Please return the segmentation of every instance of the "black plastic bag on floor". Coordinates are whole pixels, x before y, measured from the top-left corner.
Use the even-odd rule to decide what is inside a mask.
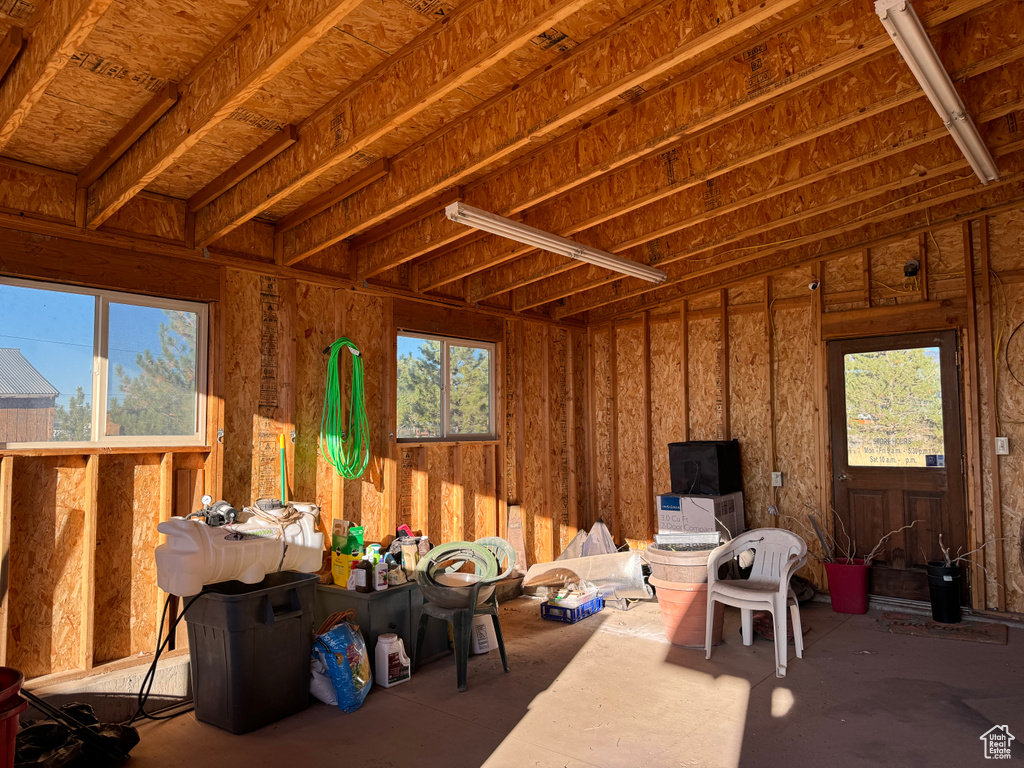
[[[55,720],[44,719],[36,721],[22,729],[16,738],[15,768],[105,768],[120,764],[79,734]],[[107,740],[126,755],[139,743],[138,731],[133,727],[99,722],[91,706],[80,703],[69,703],[59,709],[98,736]]]

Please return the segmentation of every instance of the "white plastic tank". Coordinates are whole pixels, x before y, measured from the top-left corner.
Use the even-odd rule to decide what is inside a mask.
[[[168,538],[155,549],[158,585],[164,592],[184,597],[196,594],[207,584],[236,580],[249,584],[259,583],[268,573],[281,571],[316,572],[321,567],[324,548],[324,539],[316,524],[319,511],[315,505],[297,503],[279,512],[287,515],[291,509],[299,515],[285,524],[273,522],[275,515],[271,514],[269,519],[260,519],[247,510],[242,511],[239,521],[231,525],[212,527],[199,520],[176,517],[159,524],[158,531]]]
[[[375,679],[377,684],[386,688],[406,682],[411,679],[411,661],[405,652],[403,640],[396,633],[387,633],[379,636],[375,650]]]

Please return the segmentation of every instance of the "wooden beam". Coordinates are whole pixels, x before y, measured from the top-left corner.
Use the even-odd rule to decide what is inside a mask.
[[[832,524],[832,515],[825,512],[834,509],[832,502],[832,486],[829,399],[829,378],[827,348],[823,332],[824,300],[824,265],[820,261],[812,266],[812,276],[820,285],[812,294],[811,305],[811,327],[814,361],[814,380],[813,391],[816,446],[815,461],[815,469],[817,492],[817,507],[821,514]]]
[[[161,457],[159,468],[159,492],[158,505],[159,523],[166,522],[174,516],[174,452],[166,452]],[[155,627],[159,628],[164,603],[168,595],[157,587],[154,594],[155,602],[154,609]],[[166,535],[161,533],[158,537],[158,544],[166,543]],[[157,637],[158,644],[163,641],[164,637]],[[168,632],[170,624],[168,620],[167,624]]]
[[[179,96],[178,85],[174,83],[168,83],[159,89],[146,105],[130,120],[86,166],[78,175],[77,187],[83,191],[90,186],[144,133],[177,102]]]
[[[918,259],[920,264],[918,277],[920,288],[921,300],[927,302],[929,293],[928,284],[928,250],[927,243],[928,233],[923,232],[918,234],[918,246],[919,254]]]
[[[930,204],[919,202],[933,189],[946,190],[957,189],[963,194],[973,193],[977,188],[963,172],[970,167],[957,150],[933,145],[927,150],[900,156],[898,163],[891,159],[848,174],[850,178],[837,177],[790,194],[773,211],[773,218],[766,223],[757,209],[732,219],[733,234],[722,234],[730,228],[709,223],[699,228],[691,227],[662,242],[664,250],[657,265],[668,273],[668,279],[659,286],[636,278],[625,278],[594,267],[573,270],[562,276],[550,295],[565,294],[568,298],[554,309],[553,315],[560,319],[633,296],[665,289],[679,280],[684,272],[690,277],[699,272],[721,267],[699,267],[709,261],[706,254],[726,246],[735,246],[723,253],[745,253],[734,261],[741,262],[781,249],[788,250],[799,244],[849,232]],[[1017,164],[1024,166],[1018,155],[1024,147],[1024,141],[1018,140],[993,146],[993,153],[1002,159],[1008,171],[997,185],[1011,182]],[[806,227],[809,233],[795,238],[777,235],[762,245],[737,245],[752,237],[782,229],[791,225]],[[907,190],[920,187],[917,192],[918,202],[896,207],[907,195]],[[763,223],[744,229],[745,218]],[[922,167],[927,168],[929,155],[938,165],[933,165],[922,175]],[[697,245],[709,241],[715,245]],[[832,192],[824,191],[831,184]]]
[[[198,242],[208,244],[244,222],[295,193],[309,183],[424,112],[528,42],[589,3],[591,0],[548,0],[510,4],[502,0],[465,3],[440,23],[432,26],[311,116],[301,127],[302,142],[201,211],[197,225]],[[388,99],[380,99],[382,86],[387,90]]]
[[[26,40],[22,27],[12,26],[8,31],[6,36],[0,42],[0,82],[1,84],[7,72],[24,47]]]
[[[869,247],[864,247],[862,256],[863,286],[864,298],[867,308],[871,308],[872,304],[871,266],[871,252]]]
[[[178,102],[129,148],[89,189],[88,226],[94,229],[100,225],[258,91],[263,86],[287,67],[360,4],[359,0],[265,0],[187,76]]]
[[[609,360],[611,412],[609,416],[609,438],[611,453],[611,478],[612,512],[613,517],[612,534],[617,546],[621,540],[620,500],[619,485],[620,481],[619,466],[618,423],[619,412],[618,405],[617,343],[615,324],[611,322],[608,326],[609,338]]]
[[[15,457],[6,455],[0,458],[0,666],[7,663],[7,651],[9,628],[10,555],[13,506],[13,474]]]
[[[769,427],[769,453],[770,469],[772,473],[779,471],[778,457],[776,398],[776,359],[774,321],[774,301],[772,293],[772,281],[770,276],[765,276],[763,280],[764,295],[763,306],[767,352],[767,364]],[[776,515],[778,515],[776,487],[772,484],[771,488],[772,496],[772,504],[776,504]],[[775,526],[775,515],[769,514],[765,520],[771,527]]]
[[[96,584],[95,568],[98,522],[98,490],[100,455],[94,454],[86,458],[83,516],[83,531],[82,535],[83,549],[81,580],[81,622],[79,635],[78,662],[80,668],[87,670],[94,666],[95,591]]]
[[[464,194],[463,188],[456,186],[437,195],[412,208],[407,210],[398,216],[353,238],[349,245],[351,250],[362,248],[372,243],[379,241],[391,233],[411,225],[433,214],[442,213],[449,204],[460,201]],[[373,276],[383,270],[374,270],[360,271],[359,278],[363,279]]]
[[[611,305],[603,311],[591,311],[586,314],[590,323],[599,323],[639,316],[640,312],[664,305],[677,303],[681,297],[694,297],[725,287],[737,286],[750,279],[788,271],[797,266],[861,252],[866,247],[876,247],[897,242],[923,231],[958,223],[965,218],[1020,209],[1024,203],[1024,194],[1020,186],[1024,179],[1024,172],[1014,172],[1007,178],[981,189],[970,187],[906,206],[894,215],[861,230],[855,229],[846,236],[824,233],[821,240],[794,237],[789,248],[765,248],[756,256],[744,258],[700,261],[714,261],[714,266],[696,268],[693,274],[665,291],[635,296]],[[781,308],[786,300],[776,300],[776,307]],[[918,213],[927,211],[929,221]]]
[[[772,30],[673,82],[671,88],[657,89],[626,109],[616,109],[520,160],[507,165],[469,187],[467,201],[503,215],[541,205],[529,214],[531,225],[567,236],[675,193],[675,187],[685,187],[726,171],[747,154],[743,147],[759,146],[769,153],[785,150],[792,140],[771,129],[757,130],[756,123],[779,117],[755,119],[743,112],[772,103],[786,114],[786,124],[807,135],[803,142],[835,130],[840,105],[856,105],[844,117],[848,125],[921,96],[914,82],[885,76],[900,64],[890,44],[873,39],[871,45],[856,49],[858,76],[826,81],[837,74],[827,52],[812,46],[820,60],[803,59],[806,70],[792,76],[776,70],[774,81],[752,93],[727,97],[738,81],[717,65],[721,60],[739,59],[760,40],[768,48],[788,49],[801,44],[797,40],[816,37],[827,22],[859,27],[856,10],[846,3],[830,8],[815,7],[803,30]],[[428,256],[421,285],[436,287],[529,252],[528,247],[510,249],[497,238],[488,238],[481,248],[460,250],[449,258],[435,258],[433,251],[455,241],[462,229],[435,217],[358,256],[382,261]],[[718,109],[709,109],[707,93],[724,94]],[[708,146],[729,146],[728,159],[707,151]],[[938,23],[950,17],[928,16]],[[805,109],[807,102],[817,105],[813,111]]]
[[[332,484],[331,491],[331,501],[332,519],[345,519],[344,505],[345,489],[344,480],[337,471],[331,471]],[[334,291],[334,316],[333,320],[335,332],[338,337],[344,336],[347,328],[346,318],[347,314],[348,292],[341,289]],[[423,526],[425,530],[427,517],[425,503],[421,510]],[[422,459],[424,465],[426,460],[424,448]]]
[[[644,424],[645,437],[643,442],[644,446],[645,491],[646,537],[648,542],[653,542],[653,537],[656,532],[654,496],[652,441],[652,409],[651,344],[650,315],[646,311],[642,317],[642,370],[643,392]]]
[[[730,42],[752,36],[752,28],[800,5],[803,0],[768,0],[719,24],[712,16],[694,16],[689,7],[649,3],[574,49],[571,54],[516,84],[515,88],[471,111],[464,119],[443,128],[393,165],[392,173],[374,194],[362,194],[353,198],[347,211],[330,209],[285,237],[286,258],[290,261],[303,258],[381,222],[545,138],[633,88],[683,66]],[[453,165],[450,160],[453,142],[466,147],[462,162]],[[393,267],[401,261],[373,261],[366,263],[366,270]],[[619,60],[622,66],[608,67],[610,60]]]
[[[1002,501],[1001,462],[994,452],[994,440],[999,435],[998,394],[995,383],[997,373],[992,293],[988,227],[988,216],[980,219],[980,277],[982,293],[980,340],[981,362],[987,372],[985,381],[986,397],[988,404],[986,421],[988,442],[987,450],[991,450],[992,482],[991,492],[992,506],[992,525],[997,591],[996,600],[998,611],[1006,610],[1004,547],[1002,540]]]
[[[193,213],[219,196],[264,165],[298,140],[298,131],[295,125],[290,124],[284,126],[272,137],[241,159],[199,191],[188,200],[188,208]]]
[[[581,394],[577,390],[575,378],[576,374],[575,346],[576,335],[579,331],[567,330],[566,335],[566,440],[566,449],[568,462],[567,479],[567,530],[561,532],[560,538],[557,540],[555,558],[560,554],[564,545],[575,536],[579,528],[579,519],[577,489],[578,476],[577,471],[577,452],[583,448],[576,443],[576,403]]]
[[[352,176],[296,208],[295,210],[281,218],[275,225],[275,234],[279,235],[295,227],[335,204],[347,198],[386,175],[391,170],[388,158],[380,158]]]
[[[962,225],[962,237],[964,278],[967,307],[965,362],[966,439],[967,511],[970,528],[969,551],[981,546],[985,543],[985,525],[982,422],[980,400],[980,357],[975,280],[974,251],[970,220],[965,220]],[[987,609],[987,584],[986,573],[982,557],[971,559],[971,583],[972,607],[976,609]]]
[[[0,85],[0,152],[6,146],[63,67],[82,44],[114,0],[52,0],[31,30],[31,38],[24,52],[12,65]]]
[[[588,457],[588,513],[582,521],[588,530],[596,520],[598,507],[597,496],[598,491],[597,474],[596,422],[595,379],[594,336],[595,327],[587,325],[587,428],[586,432]]]
[[[728,290],[723,287],[720,291],[719,309],[720,334],[721,338],[719,363],[720,367],[721,409],[721,434],[723,440],[729,440],[731,436],[730,412],[729,373],[729,342],[728,325],[729,321],[728,306]]]
[[[689,356],[688,333],[688,301],[684,299],[680,305],[679,313],[680,375],[680,410],[682,414],[682,441],[689,441],[690,429],[689,398]]]

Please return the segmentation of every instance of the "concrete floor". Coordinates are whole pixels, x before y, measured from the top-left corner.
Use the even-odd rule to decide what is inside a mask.
[[[642,604],[625,613],[609,609],[572,627],[540,620],[538,600],[522,597],[501,607],[511,672],[504,675],[496,652],[470,659],[468,692],[457,693],[452,657],[425,666],[409,683],[389,689],[374,688],[359,711],[349,716],[316,701],[304,712],[249,735],[236,736],[197,722],[191,713],[165,723],[146,723],[131,763],[135,768],[260,766],[458,767],[705,766],[966,766],[987,764],[979,737],[992,726],[1006,724],[1017,737],[1013,757],[1024,758],[1024,631],[1011,628],[1008,646],[887,634],[873,629],[873,616],[840,616],[824,603],[804,607],[805,659],[791,658],[786,679],[774,677],[773,645],[760,639],[747,649],[739,638],[739,612],[728,608],[724,642],[707,662],[702,651],[674,647],[664,640],[657,604]]]

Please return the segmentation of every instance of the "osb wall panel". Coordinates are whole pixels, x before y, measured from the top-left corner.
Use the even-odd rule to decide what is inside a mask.
[[[75,177],[68,175],[43,173],[0,162],[0,208],[30,215],[35,214],[44,217],[70,222],[74,220]]]
[[[319,438],[327,374],[328,356],[322,351],[334,341],[335,293],[331,288],[301,282],[297,284],[295,379],[295,440],[292,495],[295,500],[315,501],[321,508],[323,522],[329,525],[334,511],[332,507],[333,468],[319,455]]]
[[[522,496],[527,553],[530,563],[548,562],[551,558],[553,536],[552,513],[549,495],[546,491],[544,478],[553,476],[554,471],[545,452],[544,434],[550,428],[549,415],[545,410],[547,403],[543,391],[543,357],[547,352],[545,345],[545,325],[527,322],[524,326],[524,349],[535,351],[529,354],[523,366],[523,426],[524,436],[523,475],[524,485]]]
[[[518,486],[517,467],[522,458],[518,454],[517,437],[520,431],[517,402],[518,368],[517,361],[521,359],[520,340],[518,334],[519,323],[508,319],[504,325],[505,362],[503,387],[502,422],[505,456],[505,460],[503,469],[505,496],[509,503],[519,503],[521,490]]]
[[[691,440],[712,440],[721,438],[720,381],[719,375],[720,361],[720,322],[718,318],[708,319],[693,319],[688,322],[688,362],[690,436]]]
[[[128,455],[102,456],[99,469],[95,604],[95,662],[100,663],[154,650],[156,643],[157,596],[154,551],[158,542],[160,457],[156,455]]]
[[[689,310],[701,310],[715,308],[720,305],[720,293],[716,291],[710,293],[704,294],[694,297],[689,300]]]
[[[458,520],[452,505],[452,495],[454,475],[452,447],[444,445],[429,445],[427,448],[428,508],[426,533],[434,544],[460,539],[462,535],[456,536],[454,530],[457,524],[461,528],[461,509],[458,514]]]
[[[651,323],[651,442],[653,473],[653,494],[671,493],[671,486],[668,456],[668,443],[682,441],[685,414],[681,410],[682,390],[682,380],[680,360],[681,322],[678,313],[668,321]]]
[[[621,538],[635,547],[648,540],[648,508],[646,488],[646,446],[648,439],[644,398],[644,355],[649,352],[644,348],[642,326],[635,324],[617,328],[617,352],[616,361],[618,378],[617,419],[618,448],[619,454],[617,483],[619,490],[619,527]]]
[[[551,511],[553,530],[552,539],[553,556],[557,556],[570,541],[575,531],[570,532],[569,485],[569,386],[568,333],[565,329],[548,328],[548,390],[547,397],[550,429],[548,461],[551,475]]]
[[[811,268],[804,266],[772,276],[772,293],[773,299],[777,299],[797,297],[805,297],[809,295],[808,285],[812,278]]]
[[[807,536],[801,524],[812,511],[826,519],[831,511],[818,509],[817,475],[815,458],[817,449],[814,410],[815,399],[813,349],[810,338],[812,317],[809,307],[774,311],[776,377],[775,381],[777,453],[778,467],[784,474],[784,486],[778,490],[777,503],[780,513],[778,525]],[[801,573],[820,587],[825,584],[823,568],[813,556]],[[819,545],[814,541],[807,541],[810,551],[818,551]],[[797,518],[801,523],[786,518]]]
[[[488,513],[493,518],[493,495],[489,500],[485,490],[485,453],[490,447],[480,445],[466,444],[461,447],[461,469],[463,505],[462,514],[462,530],[456,532],[456,540],[473,540],[487,534],[481,532],[486,529]]]
[[[588,528],[592,519],[592,511],[590,507],[590,478],[588,469],[587,438],[588,410],[587,387],[587,333],[583,331],[575,331],[570,334],[573,378],[574,407],[573,418],[573,459],[575,467],[575,527],[563,532],[563,539],[574,536],[579,527]],[[570,514],[574,511],[571,507]]]
[[[259,276],[251,272],[236,270],[226,270],[226,301],[222,303],[225,320],[224,474],[222,487],[225,499],[236,506],[252,504],[253,425],[259,408],[261,371],[260,285]]]
[[[729,317],[729,338],[730,436],[739,440],[744,484],[744,497],[747,525],[752,528],[773,526],[777,521],[767,515],[766,510],[769,504],[771,463],[770,450],[771,417],[766,395],[769,391],[768,372],[768,345],[763,311]]]
[[[964,271],[963,239],[961,225],[930,231],[927,242],[929,291],[929,298],[933,300],[963,296],[965,292]]]
[[[343,327],[346,335],[357,345],[363,354],[365,400],[371,460],[379,463],[385,449],[384,430],[385,364],[390,365],[390,360],[385,363],[385,334],[390,333],[391,317],[385,317],[385,299],[351,293],[344,296]],[[369,541],[378,541],[388,533],[384,494],[373,481],[374,474],[369,467],[363,477],[345,482],[345,518],[363,526],[365,539]]]
[[[920,260],[920,248],[916,237],[910,237],[870,249],[871,261],[871,289],[873,302],[877,305],[905,304],[920,301],[921,295],[904,273],[904,266],[906,262],[913,259]]]
[[[181,242],[185,237],[186,202],[179,200],[173,200],[144,194],[135,196],[109,218],[103,225],[104,229],[115,230],[172,241]]]
[[[991,267],[996,270],[1016,270],[1024,268],[1024,210],[1016,209],[995,215],[989,219],[989,239]],[[951,228],[948,232],[960,234],[959,228]]]
[[[79,631],[81,622],[82,572],[85,490],[85,459],[78,457],[17,458],[13,472],[11,538],[9,573],[9,624],[7,664],[21,670],[27,678],[76,668]]]
[[[835,311],[866,307],[864,288],[865,280],[863,254],[858,251],[825,262],[821,288],[824,292],[825,311]],[[850,293],[855,294],[855,298],[849,297]]]
[[[612,524],[612,470],[611,441],[612,435],[611,422],[614,417],[611,401],[611,378],[609,357],[610,351],[610,326],[592,329],[591,357],[593,369],[593,391],[592,395],[593,409],[593,434],[591,441],[593,447],[594,459],[592,471],[596,507],[591,512],[593,522],[602,517],[607,524]]]

